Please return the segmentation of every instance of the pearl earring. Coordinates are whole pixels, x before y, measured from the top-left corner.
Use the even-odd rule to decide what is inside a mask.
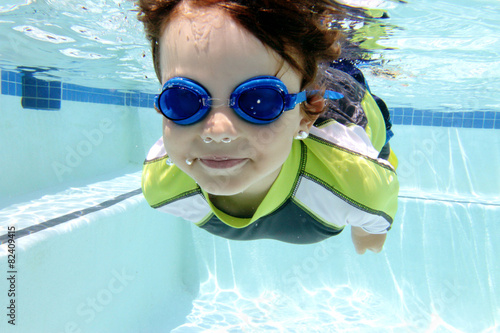
[[[301,140],[306,139],[309,135],[310,134],[305,131],[301,130],[300,130],[296,136],[295,135],[294,139]]]
[[[193,164],[194,160],[193,159],[189,159],[189,158],[185,160],[186,164],[189,166]]]

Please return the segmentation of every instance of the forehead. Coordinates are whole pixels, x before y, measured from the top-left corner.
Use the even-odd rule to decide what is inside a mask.
[[[202,82],[218,80],[241,82],[241,76],[276,75],[282,64],[281,57],[272,50],[264,46],[256,37],[240,26],[227,14],[221,9],[215,7],[195,9],[191,8],[181,10],[165,27],[160,39],[160,64],[162,71],[162,83],[174,76],[185,76]]]

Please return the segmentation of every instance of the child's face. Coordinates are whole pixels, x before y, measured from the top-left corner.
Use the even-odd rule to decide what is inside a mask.
[[[213,195],[232,195],[240,193],[256,194],[267,191],[278,175],[282,165],[289,155],[293,139],[299,130],[308,130],[307,123],[298,106],[293,110],[284,112],[279,119],[269,125],[254,125],[242,119],[228,106],[215,102],[209,114],[199,122],[189,126],[178,125],[167,119],[163,119],[163,135],[165,147],[172,161],[182,170],[196,181],[204,190]],[[160,57],[162,83],[176,76],[189,78],[196,81],[205,87],[214,99],[226,101],[237,86],[250,78],[261,75],[277,76],[284,82],[290,93],[298,93],[300,88],[301,77],[286,64],[282,63],[278,55],[266,47],[255,37],[241,28],[221,11],[217,9],[202,9],[191,15],[178,15],[166,27],[160,40]],[[185,160],[191,160],[193,164],[189,165]]]

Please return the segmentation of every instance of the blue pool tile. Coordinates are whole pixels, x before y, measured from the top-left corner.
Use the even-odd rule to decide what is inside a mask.
[[[89,102],[91,94],[91,93],[83,91],[79,91],[77,92],[78,100],[79,102],[83,102],[85,103]]]
[[[99,94],[88,94],[89,102],[93,103],[97,103],[104,104],[105,99],[103,95]]]
[[[441,118],[432,118],[432,126],[442,127],[443,121],[443,119]]]
[[[498,118],[495,120],[494,127],[496,129],[500,129],[500,118]]]
[[[51,86],[49,90],[49,98],[53,99],[57,99],[60,100],[61,98],[61,91],[60,87],[55,87]]]
[[[463,118],[463,123],[462,127],[465,128],[472,128],[473,126],[473,120],[468,118],[464,119]]]
[[[36,82],[37,86],[44,87],[49,87],[49,82],[47,81],[42,80],[38,79],[36,79]]]
[[[411,125],[413,120],[412,116],[410,115],[406,115],[404,116],[403,117],[403,123],[401,124],[406,125]]]
[[[69,100],[72,101],[76,101],[77,99],[77,92],[73,90],[69,90]]]
[[[8,81],[9,73],[8,71],[2,70],[1,71],[1,81]]]
[[[424,126],[432,126],[432,117],[425,117],[424,115],[422,123]]]
[[[102,101],[103,104],[114,104],[114,100],[113,96],[109,95],[102,95],[103,100]]]
[[[73,101],[79,101],[80,97],[80,92],[75,90],[70,90],[70,100]]]
[[[52,109],[60,109],[61,107],[61,101],[60,99],[58,100],[49,100],[49,108]]]
[[[131,97],[131,104],[129,105],[136,107],[138,107],[140,105],[140,101],[138,95],[139,94],[133,94]]]
[[[464,119],[473,119],[474,117],[474,112],[466,112],[462,113],[464,114]]]
[[[124,98],[116,95],[113,96],[109,96],[109,104],[118,105],[124,105],[123,99]]]
[[[150,107],[149,100],[148,98],[141,98],[140,101],[140,107],[144,108],[148,108]]]
[[[484,120],[485,116],[485,112],[481,111],[475,111],[474,114],[474,119],[477,120]]]
[[[37,107],[37,102],[36,98],[28,98],[24,97],[26,98],[22,98],[21,103],[23,108],[29,108],[33,109]]]
[[[74,84],[66,84],[64,88],[68,90],[76,91],[78,90],[78,86]]]
[[[17,82],[16,80],[18,75],[17,74],[16,72],[8,72],[8,81],[11,82]]]
[[[73,100],[79,102],[87,102],[89,101],[86,94],[85,93],[78,90],[74,90],[76,91],[73,91]]]
[[[90,94],[94,93],[99,94],[99,90],[101,89],[88,87],[87,86],[75,85],[75,90],[81,93],[87,94],[91,95]]]
[[[494,128],[494,120],[490,119],[485,119],[484,121],[483,128],[486,129],[490,129]]]
[[[453,114],[454,113],[446,113],[443,115],[443,119],[442,126],[445,127],[450,127],[452,126]]]
[[[412,125],[423,125],[423,117],[414,117],[413,120]]]
[[[459,118],[453,118],[452,123],[452,127],[458,127],[458,128],[462,127],[463,123],[463,119]]]
[[[36,97],[36,86],[32,85],[24,85],[23,88],[23,96],[28,97]]]
[[[9,89],[8,85],[6,81],[2,81],[1,84],[1,94],[7,95],[9,91]]]
[[[398,115],[395,115],[393,118],[393,124],[397,125],[401,125],[403,120],[403,117]]]
[[[49,83],[49,87],[52,88],[56,88],[60,89],[61,87],[61,82],[59,81],[52,81],[50,82]]]
[[[105,104],[112,104],[112,97],[110,95],[102,94],[101,95],[101,99],[102,97],[101,101],[103,101],[100,103]]]
[[[403,114],[403,108],[394,108],[393,111],[394,116],[402,116]]]
[[[430,117],[432,118],[434,113],[435,112],[433,112],[430,110],[423,110],[423,117]]]
[[[443,113],[441,112],[434,112],[434,114],[432,116],[432,126],[438,126],[438,127],[442,126],[443,118]]]
[[[104,104],[110,104],[110,101],[109,96],[108,96],[104,94],[100,94],[98,95],[99,97],[97,103]],[[88,95],[91,96],[92,96],[92,94]]]
[[[144,93],[139,93],[139,107],[147,108],[149,104],[149,98],[148,94]]]
[[[48,85],[38,85],[37,88],[37,97],[42,98],[48,98],[49,96],[49,90]]]
[[[442,126],[443,116],[443,112],[434,112],[432,115],[432,126]]]
[[[49,108],[49,104],[48,99],[37,99],[36,102],[37,108],[42,109],[47,109]]]
[[[452,127],[452,119],[450,118],[443,118],[442,125],[440,126],[445,127]]]
[[[491,120],[495,119],[495,113],[497,113],[492,111],[488,111],[486,112],[485,113],[485,119],[491,119]]]
[[[404,108],[403,111],[403,116],[406,117],[408,116],[411,117],[413,116],[413,113],[414,109],[412,108]]]
[[[16,93],[16,83],[14,82],[7,82],[8,88],[8,94],[10,95],[14,95],[15,97]]]
[[[92,96],[85,92],[81,91],[77,90],[76,92],[75,90],[75,95],[76,101],[86,103],[90,101],[89,97]]]
[[[109,90],[108,89],[96,88],[88,88],[90,89],[89,92],[94,93],[101,95],[104,95],[109,94]]]
[[[36,86],[37,85],[37,81],[34,77],[28,76],[25,75],[23,78],[23,84],[28,85],[32,85]]]
[[[421,117],[423,117],[423,110],[414,110],[413,115],[414,118]]]
[[[476,128],[483,128],[484,119],[474,119],[473,122],[473,127]]]

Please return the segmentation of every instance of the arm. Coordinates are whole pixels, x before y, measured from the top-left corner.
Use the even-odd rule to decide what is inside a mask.
[[[371,234],[365,231],[359,227],[351,226],[351,234],[353,243],[358,254],[364,254],[367,249],[373,251],[371,252],[379,253],[382,249],[386,239],[386,234]]]

